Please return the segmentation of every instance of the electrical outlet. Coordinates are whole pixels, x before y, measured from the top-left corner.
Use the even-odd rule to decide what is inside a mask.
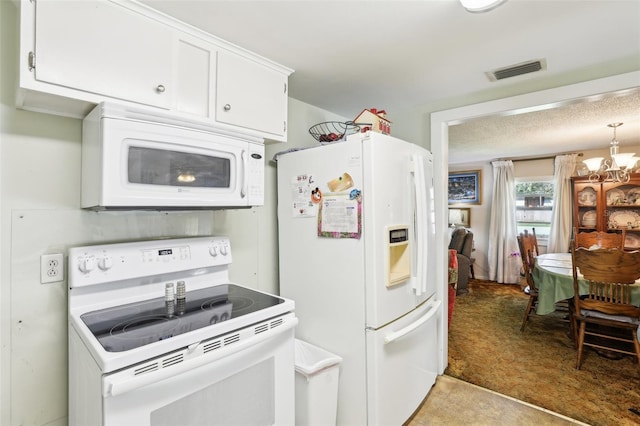
[[[41,284],[59,282],[64,280],[64,276],[63,253],[53,253],[51,254],[43,254],[41,257]]]

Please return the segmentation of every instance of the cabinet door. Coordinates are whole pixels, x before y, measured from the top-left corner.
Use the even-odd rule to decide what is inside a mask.
[[[35,51],[36,61],[35,78],[40,81],[125,100],[166,108],[171,107],[172,48],[173,38],[171,30],[157,22],[111,2],[90,0],[82,1],[51,1],[39,0],[36,5],[36,36]]]
[[[174,84],[174,111],[204,118],[213,118],[211,111],[213,104],[212,100],[213,88],[211,82],[215,75],[216,50],[214,46],[180,33],[176,39],[176,44]]]
[[[636,250],[640,249],[640,179],[633,179],[627,183],[608,183],[604,184],[604,192],[606,196],[606,210],[605,215],[606,221],[604,229],[610,232],[620,232],[624,230],[626,234],[625,248],[631,250]]]
[[[279,140],[286,138],[287,99],[287,76],[268,67],[230,52],[220,51],[218,55],[216,92],[216,121],[254,130],[272,135],[274,139]]]
[[[602,226],[601,188],[599,183],[574,183],[575,204],[574,217],[574,226],[578,228],[579,232],[594,230],[600,230]]]

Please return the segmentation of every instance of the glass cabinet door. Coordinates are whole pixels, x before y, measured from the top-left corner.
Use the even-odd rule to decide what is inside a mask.
[[[600,184],[580,183],[575,183],[575,202],[574,223],[579,231],[597,230],[599,226],[599,204]]]
[[[605,197],[606,202],[605,211],[605,230],[616,232],[626,232],[625,249],[640,249],[640,184],[631,182],[627,184],[605,184]]]

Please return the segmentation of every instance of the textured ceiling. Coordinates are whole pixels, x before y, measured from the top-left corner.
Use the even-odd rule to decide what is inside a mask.
[[[457,163],[473,161],[481,162],[501,158],[521,158],[542,156],[558,153],[607,148],[613,136],[613,131],[607,124],[618,122],[625,123],[617,129],[617,137],[621,147],[621,152],[625,152],[625,146],[640,145],[640,88],[593,100],[574,103],[551,109],[516,115],[484,117],[449,127],[449,153],[450,163]]]
[[[289,80],[291,97],[348,118],[353,117],[364,108],[386,109],[390,118],[414,111],[441,109],[443,105],[460,106],[597,78],[640,70],[640,0],[509,0],[489,13],[467,13],[456,0],[281,0],[140,0],[149,6],[295,70]],[[606,124],[615,121],[625,122],[619,133],[620,143],[639,142],[637,96],[627,101],[621,99],[567,106],[566,111],[554,110],[522,115],[482,119],[483,122],[467,123],[452,131],[450,139],[450,161],[460,163],[504,157],[520,157],[606,146],[612,137]],[[546,70],[494,82],[488,80],[486,72],[536,59],[545,59]]]

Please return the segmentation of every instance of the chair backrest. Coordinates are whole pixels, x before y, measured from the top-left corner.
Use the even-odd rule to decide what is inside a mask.
[[[526,281],[530,288],[530,289],[537,290],[537,288],[533,279],[533,271],[536,254],[536,244],[534,235],[525,232],[517,236],[519,249]]]
[[[535,256],[539,256],[539,251],[536,233],[534,228],[532,228],[532,232],[530,233],[525,229],[524,231],[524,235],[529,238],[530,238],[533,245],[534,251],[533,255]]]
[[[574,302],[577,314],[582,309],[593,310],[612,315],[625,315],[640,318],[640,308],[631,304],[631,285],[640,278],[640,251],[626,252],[618,248],[588,250],[588,248],[578,247],[573,240],[571,246],[573,269],[574,293]],[[579,282],[581,278],[587,281],[588,287],[588,293],[580,295]]]
[[[602,231],[584,232],[575,232],[575,243],[577,248],[581,247],[590,248],[596,246],[600,248],[615,248],[624,249],[625,235],[625,229],[620,233],[610,233]]]
[[[474,235],[472,231],[468,230],[467,229],[466,237],[462,249],[461,253],[466,256],[470,258],[473,250],[474,242]]]
[[[448,248],[451,249],[455,249],[458,253],[470,258],[473,247],[473,233],[465,228],[461,227],[462,228],[456,228],[452,233],[451,239]]]

